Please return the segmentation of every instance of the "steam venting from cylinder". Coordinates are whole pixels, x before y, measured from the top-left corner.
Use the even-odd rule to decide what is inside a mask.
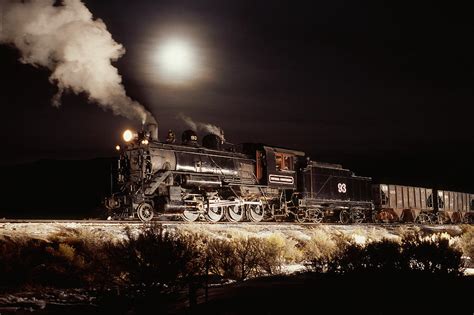
[[[140,104],[127,96],[118,70],[111,64],[125,53],[124,46],[114,41],[102,19],[94,19],[91,13],[80,0],[62,0],[59,5],[56,0],[26,0],[22,1],[0,0],[0,43],[14,46],[21,52],[20,62],[38,67],[45,67],[52,71],[49,80],[57,85],[58,91],[52,100],[53,105],[59,106],[63,92],[72,90],[75,94],[84,93],[88,95],[89,101],[94,102],[118,115],[145,123],[157,123],[152,115]]]
[[[219,137],[223,144],[225,141],[224,132],[222,128],[219,127],[211,124],[195,121],[190,117],[183,114],[180,114],[178,117],[184,121],[192,130],[197,131],[199,130],[206,131]]]

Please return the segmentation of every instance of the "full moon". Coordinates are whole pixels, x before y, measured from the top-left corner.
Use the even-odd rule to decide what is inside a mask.
[[[183,40],[175,39],[164,42],[158,49],[157,60],[159,68],[159,72],[163,79],[174,82],[185,81],[192,78],[196,70],[196,58],[194,50],[190,43]]]

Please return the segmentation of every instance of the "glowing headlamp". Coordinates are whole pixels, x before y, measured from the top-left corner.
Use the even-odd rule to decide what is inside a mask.
[[[134,135],[132,131],[128,129],[124,131],[123,135],[123,139],[125,142],[129,142],[133,139]]]

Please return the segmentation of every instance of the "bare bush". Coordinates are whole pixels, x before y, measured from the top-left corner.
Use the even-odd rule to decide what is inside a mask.
[[[340,233],[336,234],[330,234],[324,231],[316,230],[312,234],[310,240],[303,244],[303,252],[307,267],[312,270],[320,272],[328,271],[329,263],[335,259],[343,253],[345,249],[351,245],[355,245],[352,240],[343,234]]]
[[[0,282],[2,285],[15,286],[19,286],[27,284],[32,285],[43,285],[63,287],[68,287],[81,286],[85,285],[83,269],[85,265],[85,258],[79,255],[73,247],[67,244],[50,242],[42,240],[31,239],[21,240],[6,239],[0,242]]]
[[[283,262],[284,252],[284,248],[283,244],[277,244],[275,240],[250,237],[241,237],[230,239],[213,239],[209,241],[207,248],[207,255],[210,266],[210,272],[221,277],[239,280],[243,280],[247,278],[268,274],[273,274],[280,271]]]
[[[318,252],[318,256],[314,256],[309,265],[310,270],[317,272],[326,272],[340,274],[371,272],[376,272],[388,274],[413,272],[442,275],[449,275],[456,276],[461,275],[463,270],[461,258],[461,252],[449,245],[449,240],[441,237],[428,239],[406,236],[401,243],[391,240],[383,240],[376,242],[372,242],[365,246],[353,243],[342,247],[342,250],[323,255]]]
[[[151,226],[146,228],[137,236],[129,235],[127,240],[120,243],[113,250],[112,256],[123,272],[122,278],[130,283],[135,283],[142,284],[146,286],[155,286],[161,288],[170,287],[178,283],[187,277],[202,273],[203,260],[201,251],[199,251],[192,238],[184,235],[172,234],[163,230],[160,226]]]
[[[462,253],[454,247],[450,246],[448,238],[438,238],[434,240],[422,240],[414,238],[402,240],[402,258],[405,268],[411,270],[434,274],[453,275],[457,276],[463,274],[463,264],[461,259]]]
[[[273,250],[277,252],[278,259],[280,264],[282,265],[286,263],[296,263],[300,262],[304,259],[304,255],[302,250],[300,242],[294,239],[286,237],[280,233],[275,233],[265,239],[265,244]]]
[[[226,239],[211,239],[208,244],[207,249],[207,255],[209,263],[209,271],[214,274],[220,276],[224,278],[237,279],[238,277],[237,266],[236,249],[230,241]]]
[[[473,259],[474,261],[474,226],[466,225],[464,226],[463,227],[463,234],[459,237],[458,242],[459,246],[462,251],[464,256],[470,258],[471,262],[471,264],[474,264]]]

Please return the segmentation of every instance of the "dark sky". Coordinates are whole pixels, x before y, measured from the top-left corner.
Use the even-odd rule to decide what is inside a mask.
[[[450,175],[448,186],[458,187],[455,172],[465,169],[463,181],[467,182],[467,174],[472,174],[473,138],[473,22],[471,11],[460,2],[444,2],[438,5],[430,1],[310,1],[102,1],[87,0],[86,4],[95,17],[103,19],[115,40],[125,46],[127,53],[115,64],[122,76],[128,95],[145,105],[158,119],[161,138],[170,127],[179,135],[186,125],[176,117],[182,112],[196,120],[214,124],[223,128],[229,141],[233,143],[256,141],[300,149],[319,159],[344,163],[363,175],[396,174],[402,166],[420,162],[420,167],[410,166],[411,170],[421,170],[413,184],[424,183],[422,177],[433,167],[442,173]],[[4,148],[0,163],[29,161],[40,158],[89,158],[113,155],[123,129],[127,127],[139,128],[138,124],[111,114],[88,102],[85,96],[66,95],[59,109],[52,107],[50,101],[57,88],[48,82],[48,71],[19,63],[16,49],[1,46],[1,131]],[[173,86],[160,81],[155,74],[154,51],[167,34],[177,34],[190,38],[202,56],[201,65],[208,77],[184,86]]]

